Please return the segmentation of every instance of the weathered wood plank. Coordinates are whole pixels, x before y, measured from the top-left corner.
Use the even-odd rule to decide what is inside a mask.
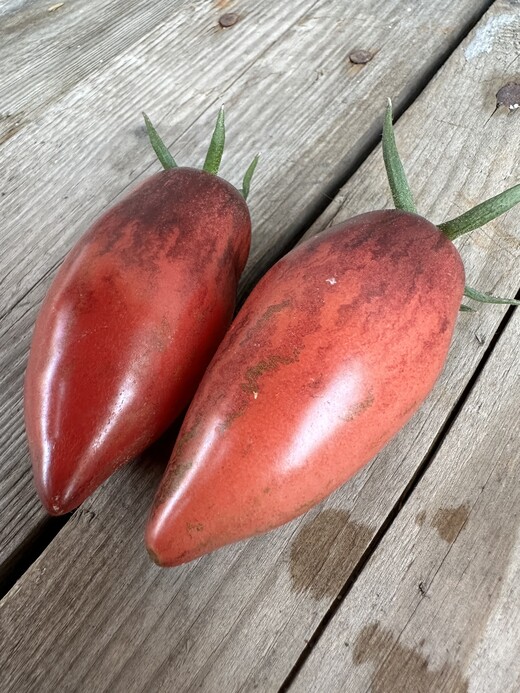
[[[403,19],[400,2],[376,2],[360,10],[340,2],[301,0],[278,8],[275,15],[265,6],[253,2],[241,4],[242,21],[228,31],[212,32],[214,8],[198,4],[197,22],[190,25],[190,34],[199,37],[195,42],[181,36],[170,40],[179,18],[164,23],[106,65],[104,71],[82,81],[0,148],[1,161],[17,161],[2,189],[4,248],[0,307],[4,314],[0,329],[1,390],[0,395],[0,429],[5,432],[1,454],[4,467],[0,491],[0,560],[5,560],[43,516],[33,490],[21,422],[21,388],[30,331],[50,275],[75,238],[116,197],[150,169],[152,160],[138,112],[145,103],[151,115],[162,114],[157,123],[183,163],[201,161],[218,103],[224,99],[229,108],[229,151],[222,171],[237,183],[252,153],[261,148],[263,157],[252,198],[255,227],[252,255],[241,287],[249,287],[253,278],[277,256],[321,204],[324,197],[375,134],[380,121],[382,92],[398,94],[397,103],[408,98],[486,2],[437,0],[423,13],[408,13]],[[367,66],[351,65],[346,58],[349,47],[380,49]]]
[[[0,605],[0,672],[10,686],[38,690],[84,686],[98,691],[139,690],[272,690],[283,682],[306,642],[423,459],[481,357],[483,346],[497,327],[503,308],[486,308],[477,317],[463,315],[444,375],[422,410],[375,462],[315,511],[275,532],[223,550],[177,570],[163,571],[148,563],[141,543],[144,517],[160,472],[160,467],[131,465],[99,491],[71,521]],[[479,32],[474,33],[399,123],[398,134],[421,210],[435,209],[440,218],[449,206],[467,203],[465,198],[493,192],[511,182],[519,136],[511,118],[497,117],[490,130],[482,130],[493,101],[495,75],[507,65],[510,43],[507,32],[490,37],[491,51],[467,60],[464,53]],[[511,231],[520,218],[516,210],[463,244],[464,259],[472,279],[480,278],[483,289],[492,276],[495,290],[510,293],[515,283],[518,241]],[[384,204],[382,165],[379,153],[368,161],[342,192],[352,210],[367,209]],[[470,127],[451,125],[459,117],[460,105],[454,95],[462,93],[477,106],[467,114]],[[481,29],[510,6],[501,1],[482,22]],[[520,18],[516,16],[511,29],[518,31]],[[507,137],[509,148],[496,148]]]
[[[518,608],[520,573],[520,432],[518,425],[518,407],[520,399],[520,362],[517,355],[520,338],[520,313],[516,311],[446,440],[421,481],[313,651],[289,691],[419,691],[425,693],[476,691],[518,692],[520,685],[518,654],[520,646],[520,615]]]
[[[140,0],[127,0],[123,3],[74,0],[55,2],[51,0],[33,0],[29,2],[8,3],[0,9],[0,64],[3,68],[0,77],[0,102],[3,106],[0,121],[0,143],[8,139],[36,118],[43,109],[81,81],[105,70],[107,63],[162,24],[168,24],[170,38],[174,37],[178,51],[185,51],[198,44],[209,33],[222,31],[217,22],[227,2],[206,3],[202,0],[186,3],[175,0],[158,0],[151,2]],[[249,3],[242,3],[242,8],[248,11]]]

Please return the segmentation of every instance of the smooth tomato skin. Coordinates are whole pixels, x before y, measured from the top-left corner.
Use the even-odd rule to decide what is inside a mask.
[[[37,318],[25,380],[25,420],[37,490],[49,514],[62,514],[76,507],[119,466],[136,455],[160,435],[187,405],[232,318],[238,281],[249,252],[251,227],[248,209],[240,193],[225,181],[200,170],[180,168],[155,174],[100,218],[69,253],[51,286]]]
[[[407,421],[432,389],[445,361],[463,293],[465,275],[458,251],[436,226],[416,215],[393,210],[367,213],[335,227],[298,246],[275,265],[259,282],[233,323],[206,372],[186,416],[150,515],[146,533],[147,550],[158,564],[168,566],[184,563],[226,544],[261,533],[293,519],[327,496],[370,460]]]

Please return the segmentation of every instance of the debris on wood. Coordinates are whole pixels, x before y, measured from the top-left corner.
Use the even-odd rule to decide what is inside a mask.
[[[357,50],[349,53],[349,60],[354,64],[365,64],[371,61],[373,57],[372,51],[364,50]]]
[[[239,14],[232,12],[231,13],[227,13],[223,15],[219,18],[219,25],[223,28],[228,28],[236,24],[239,19]]]

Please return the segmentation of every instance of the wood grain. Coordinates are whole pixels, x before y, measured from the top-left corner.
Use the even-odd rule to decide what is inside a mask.
[[[0,675],[12,690],[108,690],[275,690],[281,685],[307,641],[421,463],[477,365],[505,309],[486,307],[476,316],[463,315],[443,377],[417,416],[370,466],[318,508],[274,533],[225,549],[182,568],[166,571],[149,564],[141,542],[146,511],[161,471],[161,462],[134,464],[121,471],[81,509],[0,604]],[[420,208],[442,219],[459,205],[467,206],[474,195],[492,194],[512,181],[519,136],[511,118],[499,117],[484,131],[498,75],[503,78],[510,51],[507,33],[496,34],[490,51],[466,60],[465,51],[478,34],[478,28],[438,74],[435,80],[399,122],[397,132]],[[515,286],[519,240],[515,233],[520,216],[516,210],[464,243],[462,249],[469,276],[480,288],[511,292]],[[383,182],[380,152],[374,154],[340,193],[352,212],[383,205],[389,200]],[[464,93],[475,106],[465,127],[456,94]],[[434,515],[432,533],[450,535],[450,517]],[[480,28],[511,6],[500,1],[482,21]],[[444,474],[461,466],[456,456],[444,461]],[[445,680],[458,681],[450,668]],[[518,32],[520,18],[516,17],[511,29]],[[499,147],[507,138],[508,148]]]
[[[181,163],[202,161],[217,107],[224,100],[229,111],[228,149],[222,172],[237,184],[254,151],[263,152],[251,199],[255,229],[251,257],[242,282],[243,291],[304,229],[346,170],[376,136],[381,118],[382,93],[394,93],[398,104],[408,98],[478,14],[485,2],[438,0],[421,13],[400,13],[400,2],[372,2],[363,9],[325,0],[294,0],[272,12],[266,4],[245,2],[240,5],[241,20],[231,29],[215,28],[215,7],[207,3],[184,4],[173,15],[106,62],[104,68],[78,81],[0,148],[1,162],[16,161],[16,167],[0,165],[4,244],[0,306],[0,358],[1,364],[0,421],[3,473],[0,483],[0,563],[7,560],[43,518],[32,484],[21,418],[22,381],[32,325],[44,292],[63,255],[94,218],[151,169],[157,170],[138,114],[144,104]],[[346,46],[378,48],[377,56],[367,65],[352,65],[347,58]]]
[[[520,363],[517,356],[520,339],[520,314],[517,310],[473,389],[461,413],[428,470],[310,656],[289,691],[375,691],[419,691],[423,693],[495,691],[512,692],[520,688],[518,649],[520,645],[520,616],[517,608],[520,579],[520,434],[518,426],[518,404],[520,400]]]

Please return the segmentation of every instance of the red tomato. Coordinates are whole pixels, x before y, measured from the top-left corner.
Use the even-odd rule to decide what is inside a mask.
[[[78,505],[119,466],[133,457],[159,436],[188,403],[233,314],[237,283],[248,256],[250,241],[250,216],[244,199],[234,187],[215,175],[191,168],[176,168],[154,175],[105,214],[70,252],[51,286],[36,323],[25,382],[25,416],[36,485],[46,509],[53,514],[66,513]]]
[[[394,210],[373,212],[356,217],[304,243],[280,260],[261,280],[237,316],[205,374],[188,411],[152,511],[147,530],[147,545],[152,556],[161,566],[184,563],[228,543],[260,533],[287,522],[324,498],[368,462],[402,426],[428,395],[443,367],[464,291],[464,268],[455,246],[436,226],[416,214]]]

